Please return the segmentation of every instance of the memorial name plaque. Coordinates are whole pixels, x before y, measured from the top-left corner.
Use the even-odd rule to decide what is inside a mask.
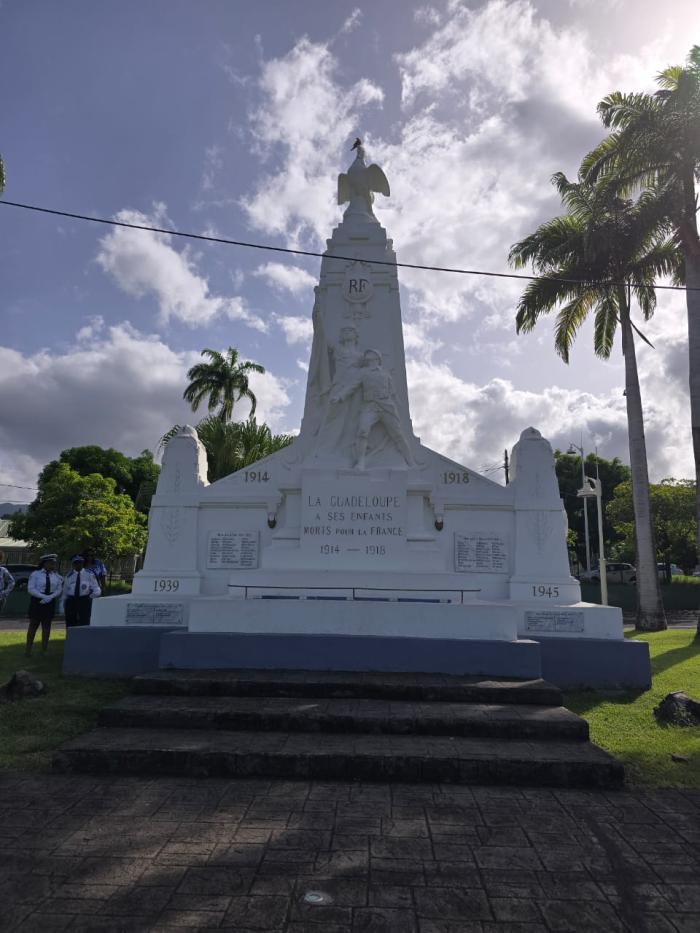
[[[508,569],[508,558],[506,542],[501,536],[484,534],[466,535],[459,533],[455,533],[454,554],[454,564],[456,572],[497,573],[505,573]]]
[[[259,558],[259,531],[245,531],[243,532],[210,532],[208,537],[207,556],[207,569],[257,569]]]
[[[557,611],[542,610],[538,611],[525,611],[525,627],[528,632],[553,633],[584,632],[584,613],[576,610],[569,611],[563,610]]]
[[[339,568],[360,568],[381,569],[401,559],[406,551],[406,529],[407,495],[405,475],[385,480],[371,480],[365,476],[341,475],[335,480],[310,476],[303,481],[300,539],[302,549],[318,565]]]
[[[184,626],[184,608],[182,603],[136,603],[128,602],[126,613],[126,624]]]

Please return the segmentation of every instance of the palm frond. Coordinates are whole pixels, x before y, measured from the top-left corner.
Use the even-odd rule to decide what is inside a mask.
[[[615,335],[619,321],[619,310],[615,294],[611,289],[598,303],[596,310],[594,322],[594,348],[596,355],[602,359],[608,359],[613,349]]]
[[[577,297],[582,287],[579,283],[573,284],[546,276],[541,276],[528,284],[519,300],[516,311],[516,333],[527,333],[532,331],[540,316],[548,313],[560,304],[570,301]]]
[[[554,343],[556,352],[568,364],[571,346],[577,333],[594,303],[594,295],[588,290],[577,296],[560,310],[556,318]]]

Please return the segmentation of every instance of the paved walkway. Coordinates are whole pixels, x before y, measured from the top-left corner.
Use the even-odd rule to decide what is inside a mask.
[[[419,785],[197,780],[100,779],[71,776],[0,774],[0,931],[125,931],[213,929],[252,933],[538,933],[545,930],[566,933],[697,933],[700,929],[700,792],[605,793]]]

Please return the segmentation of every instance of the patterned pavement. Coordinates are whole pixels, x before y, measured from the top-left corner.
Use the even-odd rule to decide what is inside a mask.
[[[700,929],[700,792],[590,792],[435,785],[324,783],[251,780],[118,779],[13,773],[0,775],[0,931],[110,931],[221,930],[254,933],[561,933],[698,933]]]

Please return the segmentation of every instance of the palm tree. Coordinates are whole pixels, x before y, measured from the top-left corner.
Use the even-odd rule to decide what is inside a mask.
[[[265,373],[264,367],[257,363],[249,361],[238,363],[238,351],[231,346],[225,355],[218,351],[206,348],[200,354],[209,358],[209,362],[196,364],[188,371],[187,376],[190,382],[183,394],[183,398],[190,403],[192,410],[196,411],[203,400],[208,397],[208,409],[211,414],[219,407],[218,417],[223,423],[231,420],[235,403],[245,396],[251,403],[250,417],[255,414],[257,400],[249,385],[249,372]]]
[[[655,192],[646,192],[636,202],[621,199],[605,184],[592,185],[583,181],[571,182],[560,172],[552,177],[567,212],[545,223],[511,248],[509,259],[518,269],[531,262],[538,277],[527,286],[518,303],[516,320],[517,332],[531,332],[540,316],[558,308],[555,327],[555,349],[567,364],[574,337],[589,314],[594,316],[594,350],[599,357],[609,359],[618,325],[621,329],[636,534],[638,578],[637,629],[656,630],[667,627],[657,573],[649,497],[649,487],[641,396],[638,377],[631,310],[632,293],[645,319],[652,315],[655,307],[654,276],[674,273],[678,263],[678,252],[659,219],[659,206]]]
[[[663,197],[668,218],[672,223],[676,240],[684,256],[688,332],[691,421],[696,480],[696,516],[698,520],[698,551],[700,555],[700,238],[698,230],[695,183],[700,177],[700,45],[691,49],[685,66],[671,66],[657,76],[659,90],[653,95],[613,93],[599,103],[598,111],[605,126],[613,129],[612,134],[587,156],[581,169],[591,181],[607,176],[623,195],[653,181]],[[697,632],[700,639],[700,618]]]
[[[212,415],[199,422],[195,429],[206,450],[208,463],[208,481],[214,482],[258,461],[287,446],[293,442],[293,436],[284,434],[275,435],[265,423],[258,424],[253,416],[244,422],[224,422],[217,416]],[[176,425],[161,438],[160,446],[165,447],[172,437],[181,430],[181,426]]]

